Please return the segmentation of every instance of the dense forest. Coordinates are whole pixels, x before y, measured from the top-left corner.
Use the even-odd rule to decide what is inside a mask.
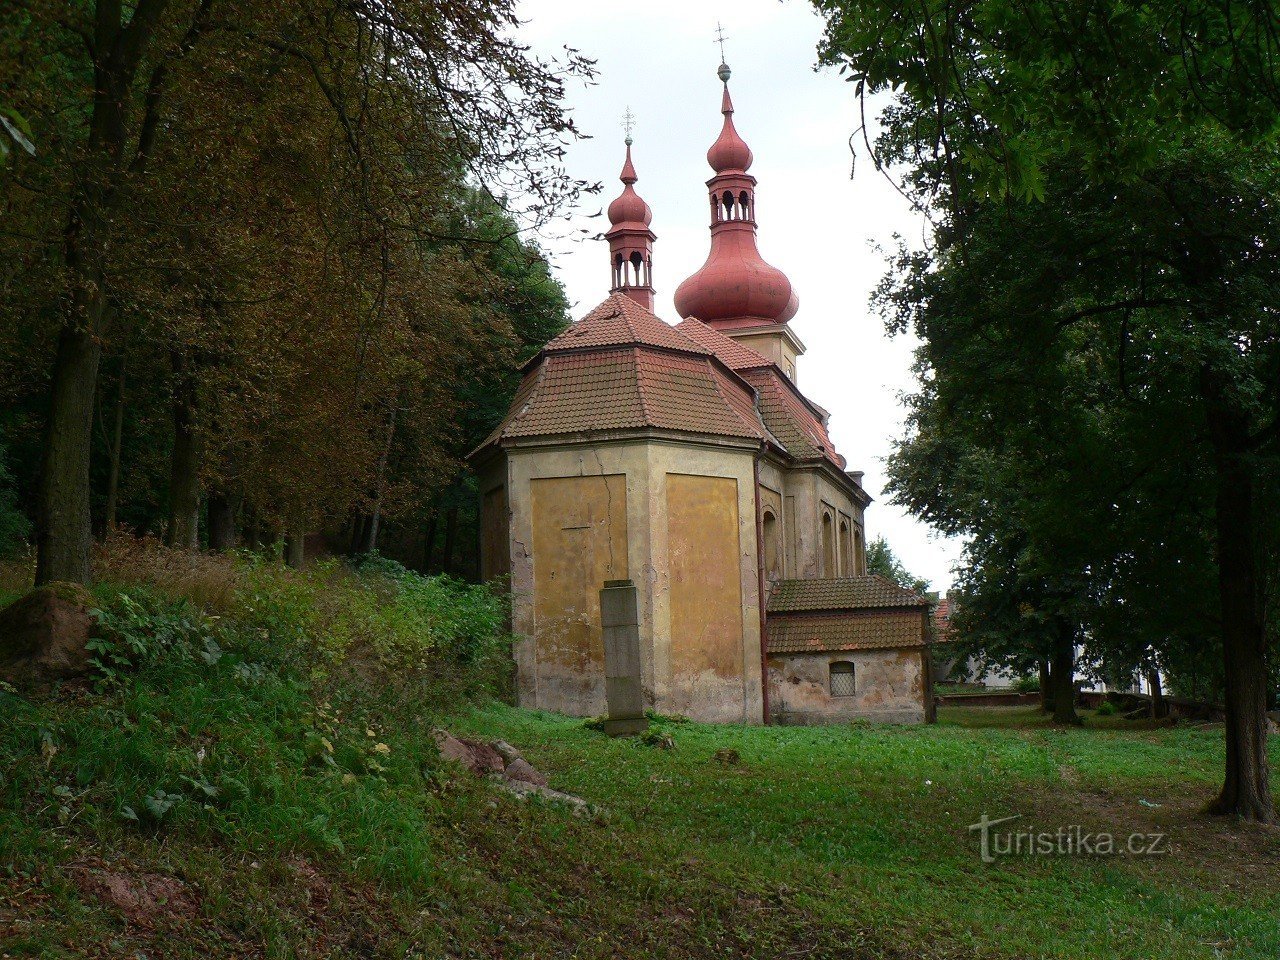
[[[0,190],[0,548],[35,544],[38,582],[91,580],[91,542],[117,533],[155,536],[176,547],[272,549],[296,565],[306,552],[388,553],[413,568],[463,573],[476,571],[475,511],[463,458],[493,427],[515,389],[518,365],[566,323],[566,300],[528,231],[558,217],[589,185],[571,180],[560,166],[561,149],[578,134],[560,107],[567,81],[592,77],[591,63],[570,50],[559,63],[544,63],[515,41],[514,5],[454,0],[432,4],[338,0],[318,4],[32,0],[0,11],[0,140],[5,144]]]

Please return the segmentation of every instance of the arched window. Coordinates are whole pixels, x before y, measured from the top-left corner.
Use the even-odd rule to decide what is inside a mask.
[[[833,578],[837,577],[835,534],[833,521],[830,514],[824,513],[822,521],[822,530],[821,534],[822,546],[823,568],[822,573],[825,578]]]
[[[854,536],[854,574],[860,576],[866,574],[865,550],[863,537],[861,531],[855,529]]]
[[[762,535],[764,551],[764,567],[767,580],[776,580],[781,578],[778,523],[775,515],[771,510],[765,509],[762,516]]]
[[[723,194],[722,201],[724,207],[726,220],[735,219],[734,214],[734,198],[731,191],[726,190]]]
[[[621,253],[615,254],[613,277],[613,287],[616,288],[623,286],[624,270],[624,259]]]
[[[630,258],[633,274],[633,281],[630,285],[643,286],[642,273],[643,255],[638,251],[633,251]]]
[[[830,696],[835,697],[851,697],[855,695],[855,672],[854,663],[847,661],[833,661],[829,667],[829,680]]]
[[[848,522],[842,519],[840,523],[839,532],[840,570],[841,575],[846,577],[852,576],[854,572],[851,563],[851,549],[850,532]]]
[[[752,214],[750,210],[750,199],[747,191],[742,191],[739,196],[740,216],[741,219],[751,219]]]

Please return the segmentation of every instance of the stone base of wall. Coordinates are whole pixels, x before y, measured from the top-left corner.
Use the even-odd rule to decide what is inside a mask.
[[[922,709],[912,709],[859,712],[855,710],[848,711],[798,712],[774,712],[770,719],[772,723],[781,726],[829,725],[857,721],[862,721],[887,724],[923,724],[926,720],[925,713]]]

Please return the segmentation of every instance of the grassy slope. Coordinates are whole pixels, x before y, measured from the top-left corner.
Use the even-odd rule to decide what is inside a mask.
[[[216,664],[178,663],[152,668],[114,692],[73,694],[39,707],[0,693],[0,939],[10,955],[283,956],[726,956],[1273,957],[1280,953],[1280,843],[1275,832],[1226,827],[1197,817],[1193,805],[1209,794],[1219,772],[1220,732],[935,728],[747,728],[668,724],[677,748],[665,751],[591,732],[572,720],[496,706],[453,716],[453,728],[516,742],[560,786],[602,804],[608,816],[588,823],[541,805],[522,805],[438,766],[428,737],[433,718],[368,684],[329,684],[323,713],[308,682],[229,654]],[[1037,823],[1173,829],[1176,853],[1161,861],[1036,860],[982,865],[964,829],[982,813],[1024,813]],[[193,905],[131,923],[77,883],[77,864],[109,867],[126,875],[167,874],[186,881]],[[125,804],[140,812],[157,786],[182,799],[157,823],[133,823],[119,815]],[[712,756],[722,746],[739,750],[741,766],[721,766]]]

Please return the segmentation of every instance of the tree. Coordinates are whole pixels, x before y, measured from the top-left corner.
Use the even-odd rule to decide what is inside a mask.
[[[44,301],[31,318],[56,330],[38,500],[37,580],[87,580],[93,416],[100,360],[137,312],[169,317],[162,305],[179,304],[172,341],[174,433],[172,539],[191,544],[200,494],[202,422],[203,338],[226,343],[227,321],[227,303],[260,305],[282,291],[251,268],[267,207],[252,204],[253,170],[241,168],[236,186],[211,193],[241,199],[240,231],[220,230],[229,269],[206,272],[208,219],[174,217],[199,206],[166,206],[158,200],[197,196],[193,185],[230,187],[224,153],[243,157],[283,114],[287,130],[304,114],[314,121],[294,142],[277,146],[304,156],[290,199],[318,215],[304,220],[329,257],[350,266],[345,303],[385,331],[392,295],[411,291],[392,270],[442,257],[423,248],[471,241],[439,232],[449,210],[421,211],[465,179],[486,190],[530,198],[518,211],[524,226],[552,216],[587,186],[562,171],[563,144],[577,133],[561,106],[565,81],[591,75],[590,63],[571,50],[560,65],[535,58],[513,38],[514,4],[335,2],[309,5],[211,0],[64,3],[40,0],[0,14],[3,42],[0,89],[29,62],[41,67],[25,73],[15,106],[50,126],[34,133],[51,147],[7,175],[34,242],[56,251]],[[371,412],[385,434],[385,402],[361,396],[360,409]],[[268,94],[260,97],[247,81],[257,79]],[[156,302],[146,294],[168,287]]]
[[[866,547],[866,569],[868,574],[880,575],[903,587],[923,595],[927,593],[929,585],[928,581],[909,572],[892,550],[884,536],[879,536]]]
[[[824,57],[849,71],[863,97],[893,87],[899,92],[874,149],[879,163],[906,166],[908,195],[936,216],[936,248],[899,275],[895,304],[928,341],[920,369],[948,427],[954,410],[991,419],[985,430],[1011,431],[997,446],[1030,460],[1013,475],[1019,484],[1071,465],[1065,458],[1040,456],[1059,440],[1089,455],[1076,463],[1075,485],[1026,486],[1038,497],[1056,489],[1057,528],[1073,523],[1098,537],[1079,552],[1061,551],[1051,518],[1023,530],[1046,545],[1037,555],[1085,578],[1091,619],[1130,602],[1151,611],[1150,588],[1167,576],[1166,596],[1198,623],[1212,623],[1224,657],[1227,758],[1223,789],[1210,809],[1256,820],[1272,820],[1265,735],[1268,570],[1274,569],[1274,526],[1258,507],[1274,495],[1278,389],[1276,124],[1280,102],[1276,50],[1280,14],[1273,4],[1239,0],[1152,4],[978,1],[958,12],[942,1],[917,4],[818,2],[829,18]],[[1170,544],[1171,559],[1200,552],[1213,559],[1178,571],[1159,551]],[[974,321],[945,324],[938,294]],[[1063,424],[1040,414],[1060,410],[1076,413]],[[1190,577],[1195,586],[1184,595],[1172,592]]]

